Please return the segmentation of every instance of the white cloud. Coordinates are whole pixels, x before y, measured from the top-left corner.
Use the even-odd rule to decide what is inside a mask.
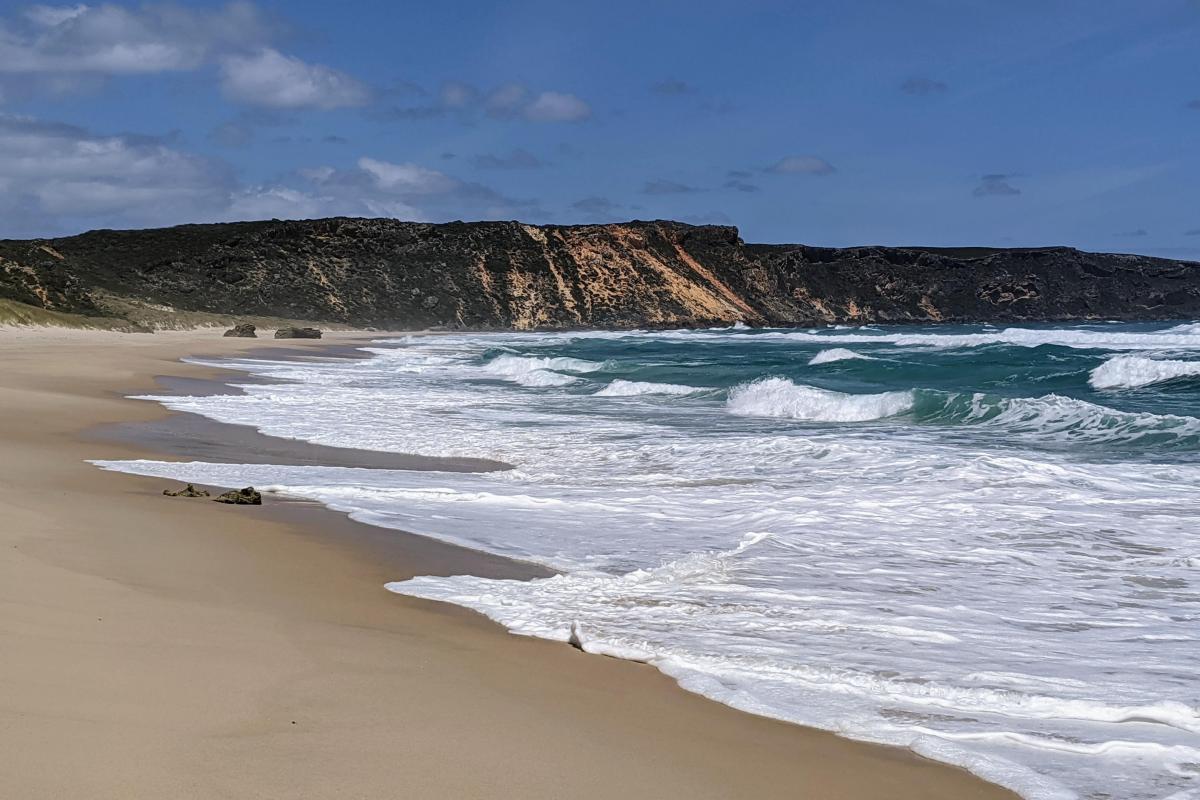
[[[327,109],[363,105],[368,101],[370,94],[367,87],[349,75],[321,65],[311,64],[269,48],[264,48],[255,54],[247,56],[239,55],[229,56],[222,60],[222,88],[230,99],[250,105],[289,109],[308,108]]]
[[[306,219],[329,215],[329,198],[320,197],[287,187],[271,186],[261,186],[239,191],[232,197],[226,217],[231,220],[293,219]]]
[[[524,111],[526,117],[530,120],[544,122],[573,122],[585,120],[591,116],[591,108],[587,103],[572,94],[547,91],[540,94]]]
[[[179,151],[155,139],[124,136],[97,136],[79,128],[12,116],[0,116],[0,182],[5,186],[0,208],[10,205],[49,216],[112,217],[144,222],[177,221],[181,215],[202,214],[224,203],[232,181],[222,164]]]
[[[510,198],[478,183],[464,181],[416,163],[396,163],[362,156],[353,169],[339,169],[315,167],[298,172],[295,177],[307,183],[310,191],[321,196],[325,213],[356,215],[384,216],[417,221],[474,218],[544,218],[548,215],[536,200]]]
[[[535,200],[510,198],[478,183],[464,181],[416,163],[387,161],[363,156],[350,168],[315,166],[295,172],[267,185],[240,186],[228,163],[188,153],[169,139],[128,135],[101,135],[74,126],[0,114],[0,236],[43,236],[101,227],[126,228],[228,220],[277,218],[294,219],[333,216],[383,216],[417,221],[475,218],[516,218],[541,221],[548,215]]]
[[[254,5],[236,1],[216,11],[200,12],[173,5],[150,5],[133,10],[114,5],[32,6],[24,15],[27,24],[5,25],[0,21],[0,73],[63,73],[109,75],[145,74],[196,69],[218,51],[244,49],[266,40],[271,32]]]
[[[371,177],[378,188],[389,191],[418,194],[427,194],[447,192],[457,187],[459,182],[443,173],[411,163],[398,164],[364,157],[358,160],[358,166]]]
[[[410,221],[427,221],[427,215],[411,201],[417,197],[430,197],[432,185],[448,182],[457,185],[454,180],[412,164],[398,165],[363,159],[371,168],[342,172],[326,166],[301,169],[294,176],[302,187],[277,185],[258,186],[235,192],[227,211],[220,217],[227,220],[306,219],[333,216],[387,217]],[[382,181],[377,179],[377,174],[385,177]],[[441,177],[432,178],[424,172]]]
[[[834,166],[824,159],[816,156],[807,155],[785,157],[770,167],[765,171],[781,174],[799,174],[826,175],[834,173],[836,170]]]
[[[364,198],[363,203],[368,212],[365,216],[387,217],[406,221],[421,222],[430,220],[420,209],[402,201],[393,199],[385,200],[370,198]]]

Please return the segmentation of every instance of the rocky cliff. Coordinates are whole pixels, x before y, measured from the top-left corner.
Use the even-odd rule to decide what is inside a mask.
[[[742,322],[753,325],[807,325],[828,323],[1200,318],[1200,264],[1139,256],[1086,253],[1072,249],[829,248],[743,244],[736,228],[658,221],[586,226],[535,226],[512,222],[425,224],[379,219],[334,219],[232,223],[133,231],[99,231],[53,240],[0,241],[0,297],[53,311],[103,316],[137,304],[175,312],[277,317],[390,328],[447,327],[502,329],[701,326]]]

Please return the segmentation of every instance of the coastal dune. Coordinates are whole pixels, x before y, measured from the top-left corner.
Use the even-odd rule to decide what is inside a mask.
[[[689,693],[647,665],[587,655],[562,644],[516,636],[464,609],[390,594],[385,582],[422,574],[531,577],[539,568],[356,523],[316,505],[269,497],[263,507],[242,508],[160,495],[165,481],[99,471],[85,459],[161,457],[162,452],[96,435],[96,426],[167,418],[161,406],[124,397],[156,388],[159,375],[212,380],[219,371],[179,362],[183,356],[235,354],[262,345],[205,331],[146,334],[3,329],[0,337],[0,703],[0,796],[18,798],[354,798],[777,797],[917,800],[1015,797],[959,769],[935,763],[903,750],[848,741],[826,733],[742,713]],[[325,353],[328,340],[275,343],[300,355]],[[355,334],[333,334],[333,345],[355,344]]]

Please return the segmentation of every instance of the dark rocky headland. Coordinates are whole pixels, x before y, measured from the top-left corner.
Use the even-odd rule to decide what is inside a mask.
[[[545,329],[704,326],[734,323],[777,326],[879,322],[1130,320],[1200,317],[1200,263],[1139,256],[1089,253],[1065,247],[1027,248],[824,247],[745,244],[734,227],[689,225],[666,221],[574,226],[535,226],[512,222],[426,224],[380,219],[333,219],[228,223],[130,231],[101,230],[59,239],[0,241],[0,298],[39,309],[99,319],[208,316],[272,318],[385,328]]]

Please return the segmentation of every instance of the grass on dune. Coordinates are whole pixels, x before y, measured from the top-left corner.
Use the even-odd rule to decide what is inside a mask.
[[[144,330],[127,320],[118,318],[85,316],[48,310],[0,297],[0,326],[36,326],[125,331]]]
[[[229,327],[238,323],[252,323],[264,331],[282,327],[313,325],[327,329],[348,329],[347,325],[267,316],[219,314],[178,310],[111,295],[97,295],[98,303],[108,316],[89,316],[48,310],[5,298],[0,298],[0,326],[30,326],[106,330],[126,332],[151,332],[155,330],[182,330],[211,327],[216,328]]]

